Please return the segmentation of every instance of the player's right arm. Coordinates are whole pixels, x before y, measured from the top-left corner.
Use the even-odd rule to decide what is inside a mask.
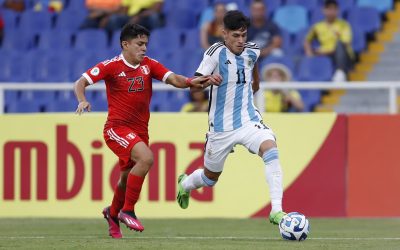
[[[105,79],[109,76],[112,71],[112,60],[108,60],[97,64],[97,65],[91,68],[84,73],[82,75],[75,83],[74,87],[74,91],[77,99],[79,103],[77,108],[76,113],[80,115],[85,111],[91,112],[91,105],[87,100],[85,96],[85,88],[90,85]]]
[[[85,93],[85,88],[90,85],[88,81],[85,77],[81,76],[75,83],[74,87],[74,91],[79,104],[76,110],[76,113],[80,115],[86,110],[86,111],[90,112],[91,110],[91,104],[86,100]]]

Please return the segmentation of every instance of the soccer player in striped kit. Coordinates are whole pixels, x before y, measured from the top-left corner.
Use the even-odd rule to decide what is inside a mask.
[[[149,31],[140,25],[127,23],[121,31],[120,42],[122,53],[112,59],[101,62],[85,72],[75,84],[75,93],[79,103],[76,111],[79,115],[86,110],[90,112],[91,106],[85,96],[85,88],[101,80],[105,80],[108,104],[108,117],[103,131],[106,144],[119,157],[120,176],[111,205],[103,209],[103,214],[108,223],[110,236],[117,239],[122,237],[119,220],[132,230],[143,231],[144,227],[135,214],[135,205],[138,200],[144,180],[153,163],[153,156],[149,146],[148,124],[150,116],[149,106],[152,94],[152,78],[159,80],[178,88],[185,88],[190,87],[201,88],[210,85],[209,76],[204,76],[193,78],[189,78],[173,73],[157,61],[145,55],[149,37]],[[214,83],[219,82],[214,79]]]
[[[214,43],[204,54],[203,60],[196,72],[197,76],[213,74],[213,81],[219,77],[222,81],[219,86],[212,86],[210,91],[209,106],[209,130],[205,147],[204,160],[204,168],[198,169],[189,175],[183,174],[179,176],[177,201],[181,208],[185,209],[189,206],[190,191],[205,186],[214,186],[223,170],[225,160],[236,144],[243,145],[251,152],[260,156],[264,162],[266,179],[270,189],[270,195],[272,207],[269,218],[271,223],[278,224],[285,214],[282,210],[282,198],[283,194],[282,175],[275,135],[272,130],[262,122],[262,118],[253,102],[253,94],[259,87],[257,60],[260,54],[260,50],[256,44],[246,42],[247,36],[247,29],[250,24],[250,20],[239,11],[228,11],[224,18],[224,42]]]

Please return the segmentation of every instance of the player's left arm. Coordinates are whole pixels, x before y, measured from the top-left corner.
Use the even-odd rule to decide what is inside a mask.
[[[260,82],[259,75],[258,64],[257,61],[254,65],[252,75],[253,80],[252,85],[253,94],[257,92],[259,90]]]

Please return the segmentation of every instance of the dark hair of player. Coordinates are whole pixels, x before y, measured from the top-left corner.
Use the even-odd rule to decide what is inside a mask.
[[[332,6],[334,7],[338,7],[338,3],[337,0],[326,0],[324,3],[324,7],[328,7]]]
[[[230,30],[242,30],[246,29],[250,26],[250,22],[249,18],[245,16],[242,12],[235,10],[231,11],[228,11],[225,15],[223,20],[224,24],[224,28]]]
[[[139,36],[145,35],[148,37],[150,36],[150,32],[144,27],[140,25],[131,23],[126,23],[128,24],[125,24],[121,31],[120,38],[120,44],[122,49],[122,42],[124,41],[128,41],[132,39],[136,38]]]

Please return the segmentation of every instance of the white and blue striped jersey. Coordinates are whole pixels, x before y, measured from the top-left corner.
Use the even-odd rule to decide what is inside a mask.
[[[195,74],[208,75],[219,73],[222,76],[223,80],[219,86],[212,85],[210,92],[209,109],[209,125],[210,131],[221,132],[234,130],[239,128],[248,121],[261,121],[261,117],[255,106],[253,101],[252,80],[253,68],[260,54],[260,50],[255,43],[246,43],[244,50],[240,55],[236,55],[229,50],[221,41],[212,45],[204,54],[203,59]]]

